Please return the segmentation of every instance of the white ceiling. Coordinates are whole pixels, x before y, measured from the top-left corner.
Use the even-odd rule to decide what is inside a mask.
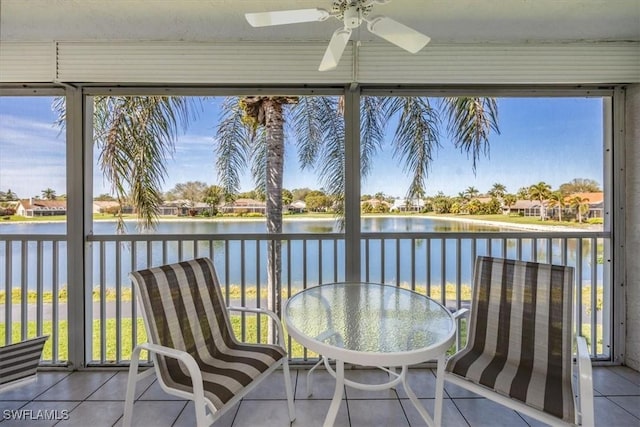
[[[34,0],[0,0],[0,41],[147,40],[184,40],[188,41],[251,40],[283,41],[328,40],[340,23],[332,18],[326,21],[266,28],[251,28],[242,16],[246,12],[308,8],[312,7],[331,8],[332,0]],[[640,40],[640,0],[395,0],[385,5],[376,5],[372,15],[385,15],[404,23],[430,36],[434,42],[552,42],[565,41]],[[372,36],[363,28],[352,38],[371,41]]]

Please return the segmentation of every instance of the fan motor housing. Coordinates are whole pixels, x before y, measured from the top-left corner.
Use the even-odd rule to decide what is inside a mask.
[[[358,7],[353,6],[348,8],[344,12],[344,23],[345,27],[353,29],[358,27],[361,22],[360,12]]]

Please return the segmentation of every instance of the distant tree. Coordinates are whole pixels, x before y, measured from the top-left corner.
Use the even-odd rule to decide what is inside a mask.
[[[188,207],[193,207],[196,202],[201,202],[204,200],[208,187],[206,183],[198,181],[189,181],[185,183],[180,183],[176,184],[174,188],[170,191],[176,199],[182,199],[188,201]]]
[[[433,197],[433,204],[434,212],[439,213],[449,213],[453,202],[451,198],[443,193],[439,192]]]
[[[211,215],[216,215],[218,212],[218,207],[224,200],[225,196],[225,192],[223,188],[217,185],[213,185],[208,187],[205,193],[204,197],[204,201],[209,207],[209,211]]]
[[[304,201],[305,201],[308,210],[316,212],[328,210],[330,208],[332,203],[331,198],[327,196],[324,192],[317,190],[311,190],[306,196]]]
[[[539,182],[538,184],[532,185],[529,189],[529,200],[535,200],[540,202],[540,218],[543,222],[545,218],[545,206],[544,202],[548,199],[551,192],[551,187],[544,182]]]
[[[482,204],[478,199],[473,199],[468,203],[467,207],[468,213],[472,215],[481,214]]]
[[[382,192],[378,192],[373,196],[376,200],[383,201],[388,197]]]
[[[293,194],[290,190],[286,189],[283,189],[282,192],[282,201],[284,205],[288,205],[292,203],[293,201]]]
[[[511,212],[511,206],[515,205],[517,201],[517,196],[512,194],[505,194],[503,198],[503,202],[505,206],[506,206],[508,211],[507,212],[508,216]]]
[[[582,215],[586,214],[589,210],[589,199],[578,196],[573,196],[569,201],[571,208],[575,210],[577,216],[577,220],[580,224],[582,221]]]
[[[467,198],[469,199],[473,199],[473,198],[478,196],[480,192],[479,191],[478,189],[473,186],[470,186],[464,191]]]
[[[41,191],[42,195],[45,200],[55,200],[56,198],[56,194],[55,190],[51,189],[52,188],[48,188],[46,189]]]
[[[562,212],[565,206],[565,195],[560,191],[554,191],[549,194],[549,207],[551,208],[558,207],[558,219],[561,223],[562,219]]]
[[[301,188],[293,189],[292,191],[294,201],[295,200],[304,200],[306,196],[311,190],[311,189],[304,187],[306,188]]]
[[[111,195],[107,193],[103,193],[93,199],[95,200],[98,201],[116,201],[116,198]]]
[[[518,200],[530,200],[529,193],[529,188],[527,187],[522,187],[517,191],[516,196]]]
[[[5,192],[0,191],[0,201],[11,201],[18,200],[18,198],[16,194],[11,191],[13,190],[9,189]]]
[[[488,193],[491,197],[495,197],[499,199],[502,199],[506,193],[506,186],[502,184],[498,183],[494,183],[491,189]]]
[[[501,204],[497,197],[492,197],[490,198],[492,199],[487,202],[482,204],[482,209],[484,214],[494,215],[500,213],[501,208]]]
[[[560,184],[559,191],[566,195],[578,193],[593,192],[598,192],[602,191],[597,181],[591,179],[583,178],[575,178],[568,183]]]

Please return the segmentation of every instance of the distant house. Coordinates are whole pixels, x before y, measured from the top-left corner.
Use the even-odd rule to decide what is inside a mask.
[[[220,208],[221,213],[233,213],[237,214],[248,213],[257,213],[266,214],[266,203],[252,199],[241,198],[234,201],[230,203],[224,203]]]
[[[174,215],[179,216],[189,216],[201,214],[206,210],[210,208],[208,204],[200,202],[193,202],[189,200],[179,199],[178,200],[166,201],[159,207],[159,215],[168,216]]]
[[[539,217],[541,214],[541,207],[543,206],[540,201],[530,200],[517,200],[515,204],[509,207],[505,205],[502,206],[503,214],[509,213],[524,216],[535,216]],[[544,206],[546,207],[546,203]]]
[[[111,210],[119,207],[119,203],[116,201],[102,201],[94,200],[92,205],[92,209],[93,213],[106,213]]]
[[[570,195],[565,198],[565,202],[569,204],[571,199],[575,198],[577,196],[588,201],[589,210],[582,218],[602,218],[604,210],[604,192],[585,192],[583,193],[575,193]]]
[[[540,201],[532,200],[517,200],[515,204],[508,207],[505,205],[502,206],[503,214],[510,212],[513,214],[518,214],[524,216],[540,216],[540,211],[542,205],[545,209],[545,213],[547,217],[558,217],[559,206],[550,207],[548,202],[541,203]],[[573,213],[570,204],[571,199],[577,196],[588,200],[589,210],[582,218],[603,218],[604,206],[603,192],[590,192],[588,193],[575,193],[565,197],[565,206],[562,211],[563,218]]]
[[[19,201],[16,211],[16,214],[20,216],[29,217],[55,216],[60,215],[66,215],[67,208],[66,204],[66,200],[51,200],[29,199],[23,199]]]
[[[296,200],[287,206],[286,209],[291,213],[302,213],[306,211],[306,204],[304,201],[300,200]]]
[[[410,199],[399,198],[394,200],[394,201],[390,208],[390,211],[395,212],[400,212],[405,211],[409,212],[413,211],[414,212],[418,212],[422,210],[425,206],[425,199],[416,199],[418,198]]]
[[[120,206],[117,201],[100,201],[94,200],[92,205],[92,209],[93,213],[112,213],[117,212],[117,210]],[[122,214],[131,214],[135,212],[135,209],[131,206],[122,206]]]

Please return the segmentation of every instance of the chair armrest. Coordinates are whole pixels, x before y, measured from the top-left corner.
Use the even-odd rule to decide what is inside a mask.
[[[468,317],[469,313],[469,309],[467,308],[462,308],[452,313],[453,318],[456,320],[460,318],[461,317]]]
[[[592,368],[590,356],[585,338],[581,336],[576,336],[577,346],[577,361],[580,403],[581,425],[586,426],[594,426],[594,406],[593,391]]]
[[[456,324],[455,344],[456,352],[460,351],[459,345],[460,339],[460,334],[459,321],[462,317],[468,319],[470,311],[469,308],[461,308],[451,314]],[[468,330],[467,333],[468,335]]]
[[[276,327],[277,331],[279,344],[286,349],[286,344],[285,342],[283,329],[281,321],[278,317],[273,311],[262,308],[256,308],[237,306],[228,306],[227,309],[229,311],[236,311],[253,313],[264,314],[269,316],[273,321]]]

